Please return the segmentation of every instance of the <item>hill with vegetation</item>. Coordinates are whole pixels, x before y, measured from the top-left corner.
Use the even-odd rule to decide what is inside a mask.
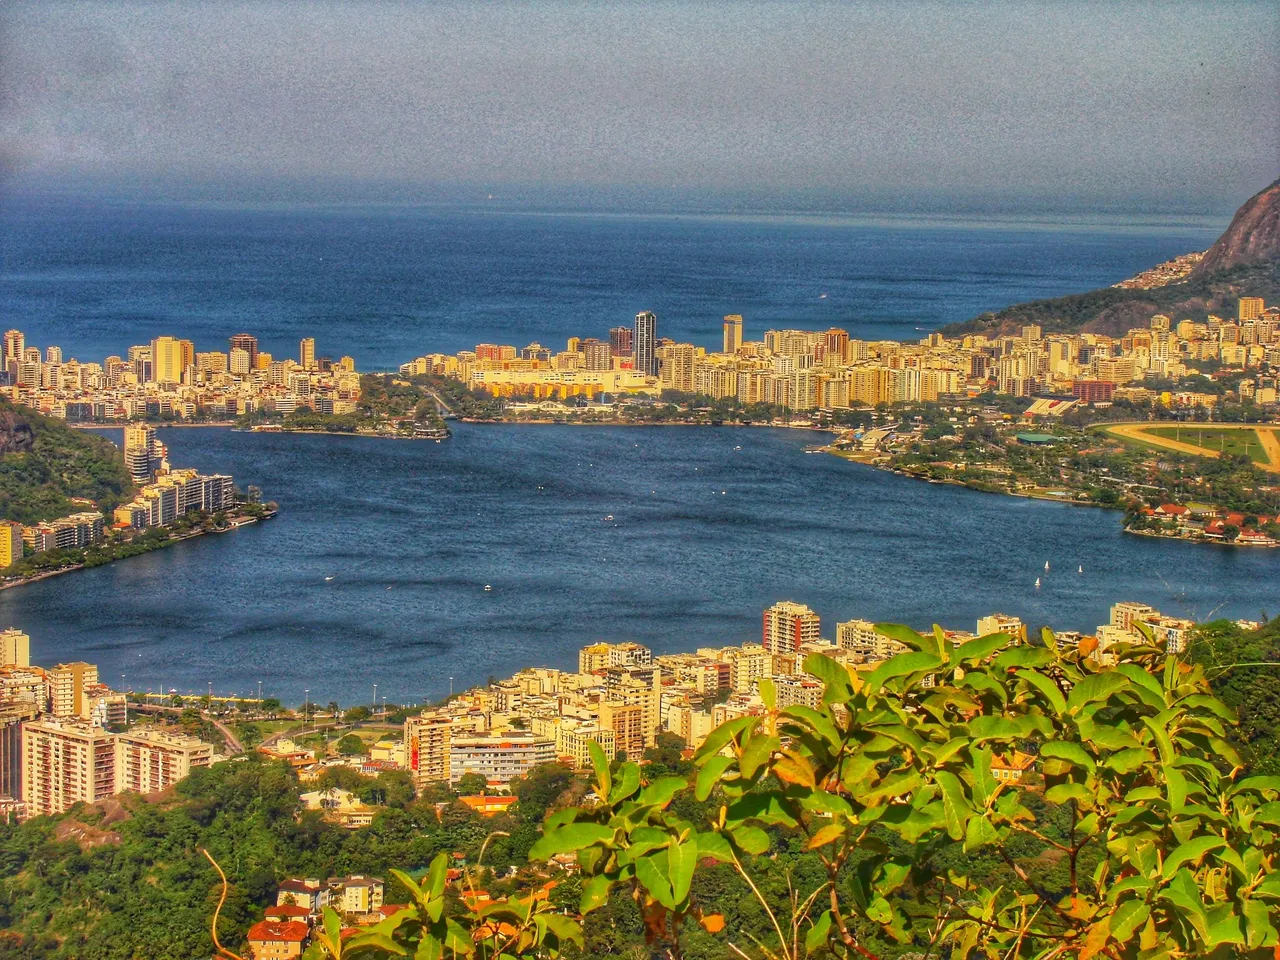
[[[133,486],[120,449],[102,436],[68,427],[64,421],[0,400],[0,518],[29,524],[66,515],[83,508],[72,502],[72,498],[92,499],[103,511],[112,509],[132,494]]]
[[[1019,304],[942,328],[947,336],[978,334],[993,336],[1017,334],[1024,325],[1039,324],[1045,333],[1096,333],[1117,337],[1133,327],[1147,327],[1152,316],[1163,313],[1175,321],[1188,318],[1203,322],[1210,313],[1226,318],[1235,317],[1237,299],[1242,296],[1262,296],[1268,303],[1280,301],[1280,180],[1251,198],[1239,210],[1227,230],[1184,281],[1147,289],[1106,288],[1079,294]]]

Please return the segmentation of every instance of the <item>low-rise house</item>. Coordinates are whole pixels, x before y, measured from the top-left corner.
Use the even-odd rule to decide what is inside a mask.
[[[359,916],[369,914],[378,910],[383,904],[384,883],[381,879],[362,875],[354,875],[344,878],[331,878],[327,883],[333,895],[333,906],[342,914]]]
[[[300,957],[309,940],[310,928],[306,923],[294,920],[286,921],[263,920],[251,927],[247,936],[253,960],[289,960]]]
[[[277,905],[291,905],[306,908],[311,914],[318,914],[330,901],[330,890],[318,879],[288,879],[280,883],[277,890]]]

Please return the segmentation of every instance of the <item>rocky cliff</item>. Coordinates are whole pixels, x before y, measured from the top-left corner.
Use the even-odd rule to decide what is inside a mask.
[[[1280,179],[1251,198],[1238,210],[1226,232],[1217,240],[1191,274],[1192,278],[1209,276],[1237,266],[1263,263],[1280,258]]]

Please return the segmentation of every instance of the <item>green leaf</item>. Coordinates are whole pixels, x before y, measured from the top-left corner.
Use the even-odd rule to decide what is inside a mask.
[[[914,651],[923,651],[941,657],[941,644],[934,635],[927,636],[920,634],[908,627],[903,625],[887,623],[879,623],[874,625],[874,632],[887,637],[900,643]]]
[[[1210,907],[1206,912],[1208,920],[1208,934],[1205,940],[1210,947],[1216,947],[1222,944],[1244,945],[1245,939],[1240,916],[1236,915],[1233,903],[1222,903]]]
[[[1171,879],[1179,868],[1185,863],[1197,864],[1205,853],[1226,845],[1224,840],[1218,837],[1210,836],[1201,836],[1190,840],[1176,847],[1165,861],[1162,871],[1162,876],[1166,879]]]
[[[727,811],[727,821],[745,821],[753,819],[770,824],[779,824],[791,827],[797,826],[797,821],[790,811],[789,806],[794,801],[788,801],[780,791],[758,791],[746,794],[730,805]]]
[[[581,949],[584,945],[582,929],[573,919],[550,911],[537,914],[537,922],[542,925],[554,935],[557,941],[562,945],[568,942],[573,942]]]
[[[1019,646],[1014,648],[1007,650],[994,659],[992,666],[995,670],[1004,671],[1012,667],[1028,669],[1042,667],[1056,662],[1056,658],[1051,651],[1042,647]]]
[[[600,875],[589,878],[583,885],[580,901],[580,913],[584,915],[607,904],[612,883],[605,875]]]
[[[848,669],[838,662],[821,654],[810,654],[805,658],[803,666],[804,672],[822,681],[825,687],[823,701],[827,704],[847,702],[853,696],[854,692]]]
[[[1104,759],[1103,766],[1119,774],[1128,774],[1138,769],[1146,763],[1151,761],[1155,758],[1151,751],[1145,748],[1128,748],[1113,753]]]
[[[661,778],[644,787],[637,799],[638,803],[645,806],[652,805],[666,807],[674,796],[687,786],[687,780],[682,777],[671,776]]]
[[[757,682],[758,689],[763,703],[766,708],[771,711],[776,709],[777,699],[776,687],[772,679],[768,677],[761,677]]]
[[[934,776],[942,791],[943,808],[948,834],[954,840],[960,840],[965,837],[965,825],[972,813],[963,785],[955,775],[947,771],[937,771]]]
[[[758,716],[741,716],[725,722],[712,730],[697,751],[694,758],[695,762],[701,762],[706,758],[718,754],[735,738],[749,728],[756,726],[762,719]]]
[[[662,854],[653,854],[638,859],[635,864],[636,878],[647,891],[663,906],[670,910],[676,909],[676,902],[667,873],[666,855]]]
[[[1074,714],[1087,704],[1108,698],[1113,694],[1130,686],[1132,682],[1126,677],[1113,671],[1106,671],[1086,677],[1076,684],[1070,692],[1067,702],[1068,713]]]
[[[1113,938],[1120,943],[1126,943],[1141,925],[1145,922],[1150,914],[1150,906],[1141,900],[1133,899],[1124,902],[1116,907],[1110,918],[1110,931]]]
[[[781,744],[779,737],[770,735],[766,736],[757,735],[750,740],[743,749],[739,761],[739,768],[743,777],[748,778],[753,777],[760,767],[766,764],[772,754],[780,748]]]
[[[726,757],[718,754],[708,759],[699,771],[695,783],[695,796],[698,801],[704,801],[708,799],[712,790],[720,780],[726,770],[735,762],[734,758]]]
[[[1184,867],[1177,872],[1172,881],[1160,894],[1160,898],[1171,902],[1183,918],[1190,923],[1202,940],[1209,940],[1209,921],[1201,897],[1200,892],[1190,871]]]
[[[991,773],[991,768],[993,757],[990,748],[972,748],[970,752],[974,762],[973,771],[973,798],[976,805],[980,804],[985,807],[995,795],[999,783]]]
[[[344,953],[349,952],[353,953],[365,949],[375,949],[394,956],[408,956],[408,951],[390,937],[380,932],[367,932],[352,936],[345,946]]]
[[[440,853],[431,862],[423,887],[424,892],[433,899],[439,898],[443,894],[447,876],[447,858],[444,853]]]
[[[957,666],[965,663],[981,661],[996,651],[1004,648],[1013,640],[1012,636],[1002,633],[995,633],[967,641],[952,650],[949,660],[950,666]]]
[[[806,706],[798,705],[789,707],[780,712],[783,718],[794,719],[814,732],[833,748],[838,749],[841,743],[841,737],[833,721],[824,713]]]
[[[749,854],[758,855],[764,854],[770,848],[770,840],[768,834],[763,830],[757,827],[744,825],[739,825],[728,830],[729,835],[734,844]]]
[[[969,732],[975,743],[989,740],[1010,740],[1022,738],[1026,735],[1026,729],[1014,719],[1001,716],[979,716],[969,722]]]
[[[965,830],[965,837],[963,849],[966,853],[971,852],[988,843],[999,841],[999,836],[996,830],[985,817],[975,815],[968,820]]]
[[[1049,741],[1041,746],[1040,753],[1041,757],[1061,759],[1086,770],[1092,772],[1097,768],[1094,760],[1080,744],[1067,741]]]
[[[607,798],[612,788],[612,781],[609,761],[599,743],[590,740],[588,747],[590,758],[597,782],[597,795],[603,799]]]
[[[728,841],[724,835],[709,831],[697,833],[696,837],[699,857],[704,858],[710,857],[724,863],[730,863],[734,859]]]
[[[888,680],[910,675],[922,671],[934,670],[944,665],[944,661],[934,654],[922,651],[899,654],[882,663],[868,674],[864,681],[864,686],[871,691],[879,691]]]
[[[1083,784],[1070,782],[1053,786],[1046,790],[1045,799],[1049,802],[1055,804],[1062,804],[1070,800],[1074,800],[1090,809],[1093,805],[1094,799],[1092,794]]]
[[[608,841],[614,838],[614,830],[606,826],[593,823],[573,823],[558,828],[545,834],[534,843],[529,852],[530,861],[545,861],[558,854],[575,852],[591,845]]]
[[[820,914],[813,922],[811,927],[806,933],[804,942],[806,953],[812,954],[824,947],[827,942],[833,923],[833,919],[830,910]]]
[[[1026,682],[1038,692],[1050,705],[1056,714],[1063,714],[1066,709],[1066,700],[1057,684],[1050,678],[1036,671],[1028,670],[1018,671],[1017,680]]]
[[[1275,946],[1279,938],[1272,922],[1272,911],[1267,905],[1255,900],[1246,900],[1243,905],[1246,937],[1246,945],[1251,951],[1266,946]]]
[[[1251,776],[1243,779],[1234,784],[1228,792],[1228,796],[1234,796],[1246,791],[1252,791],[1263,792],[1267,791],[1280,792],[1280,776]]]
[[[681,843],[674,843],[667,849],[668,869],[674,899],[677,904],[683,903],[688,896],[698,859],[698,847],[695,840]]]
[[[606,801],[611,805],[615,805],[630,797],[640,788],[640,774],[638,764],[627,762],[620,765],[614,784]]]
[[[1163,710],[1167,707],[1164,690],[1160,681],[1150,673],[1135,663],[1119,663],[1112,669],[1134,682],[1133,690],[1142,698],[1144,703],[1159,711]]]

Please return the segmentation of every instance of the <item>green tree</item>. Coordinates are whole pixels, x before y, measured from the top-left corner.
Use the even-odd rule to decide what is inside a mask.
[[[483,775],[476,773],[466,773],[459,778],[455,786],[456,791],[460,796],[477,795],[483,793],[488,787],[487,779]]]
[[[367,749],[362,739],[354,734],[347,734],[337,741],[336,748],[339,754],[346,756],[351,756],[360,755],[366,753]]]

